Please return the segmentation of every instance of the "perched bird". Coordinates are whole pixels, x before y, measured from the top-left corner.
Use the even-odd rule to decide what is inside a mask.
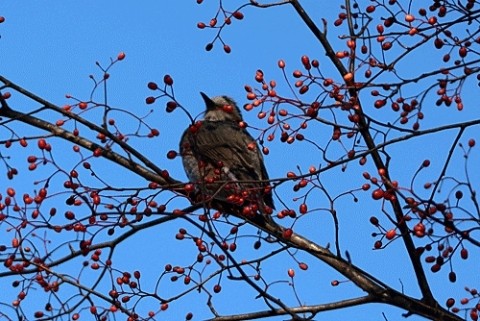
[[[257,144],[251,135],[245,130],[240,110],[233,99],[226,96],[221,96],[210,98],[206,94],[201,93],[206,105],[204,120],[199,121],[189,127],[184,133],[180,142],[180,151],[184,168],[189,179],[195,185],[194,202],[202,202],[209,208],[217,209],[224,214],[232,214],[238,217],[246,218],[263,227],[266,222],[274,224],[271,215],[274,207],[268,175],[265,167],[262,154]]]

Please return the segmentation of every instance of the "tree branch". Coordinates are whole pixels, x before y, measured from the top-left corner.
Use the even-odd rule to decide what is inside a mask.
[[[288,311],[281,309],[270,310],[241,314],[217,317],[207,320],[210,321],[222,321],[251,320],[264,318],[283,315],[287,315],[292,313],[299,314],[311,314],[311,317],[304,319],[309,320],[315,315],[320,312],[334,310],[376,302],[378,301],[372,296],[368,295],[366,296],[324,304],[302,306],[289,308]]]
[[[396,217],[398,228],[399,226],[406,250],[412,263],[417,278],[417,282],[421,290],[424,300],[433,305],[437,304],[432,294],[423,268],[419,257],[416,253],[414,243],[409,232],[408,226],[403,218],[403,211],[397,197],[396,201],[390,201]],[[385,171],[384,181],[388,187],[392,187],[388,171],[380,154],[376,148],[376,144],[370,132],[370,128],[364,115],[358,95],[358,91],[355,86],[352,86],[352,80],[348,80],[345,84],[350,87],[349,92],[351,96],[356,102],[358,107],[354,111],[360,116],[358,124],[359,130],[369,150],[372,150],[371,156],[377,169],[381,169]],[[298,0],[290,0],[292,4],[301,18],[314,34],[326,51],[326,55],[328,56],[342,76],[349,72],[336,56],[334,51],[324,33],[320,31],[313,21],[305,11]],[[349,19],[353,19],[350,15]]]
[[[145,178],[150,181],[156,182],[163,185],[178,185],[180,182],[170,178],[160,177],[162,170],[131,146],[116,137],[109,131],[99,126],[88,121],[84,118],[63,109],[26,90],[0,75],[0,80],[5,86],[14,90],[51,110],[76,121],[82,124],[96,132],[103,134],[120,146],[124,150],[138,159],[146,166],[154,171],[154,173],[137,163],[86,139],[78,137],[56,125],[41,119],[37,118],[30,114],[26,114],[12,109],[8,106],[7,102],[0,96],[1,103],[0,116],[16,119],[22,122],[44,130],[51,133],[56,136],[72,142],[92,151],[92,152],[98,148],[102,148],[102,156],[115,162]]]

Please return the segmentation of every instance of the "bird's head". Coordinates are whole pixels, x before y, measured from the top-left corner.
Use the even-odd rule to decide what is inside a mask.
[[[241,112],[236,103],[233,99],[227,96],[218,96],[211,98],[202,92],[201,93],[202,97],[204,100],[206,105],[206,109],[204,119],[211,121],[223,121],[227,120],[232,121],[239,122],[243,120]]]

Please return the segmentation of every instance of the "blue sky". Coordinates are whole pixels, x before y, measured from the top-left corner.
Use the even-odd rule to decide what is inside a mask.
[[[182,113],[165,114],[163,100],[147,107],[145,98],[153,93],[145,85],[150,81],[161,83],[164,74],[173,75],[177,99],[195,116],[203,109],[200,90],[212,96],[226,94],[233,97],[242,105],[245,101],[244,84],[254,85],[255,69],[263,69],[267,79],[276,79],[280,89],[285,89],[276,61],[284,58],[290,71],[301,67],[300,57],[305,54],[320,60],[323,72],[338,77],[325,57],[325,53],[291,8],[244,9],[245,20],[235,21],[221,35],[232,48],[232,53],[226,55],[218,42],[210,53],[203,49],[216,35],[209,30],[198,30],[195,25],[200,21],[208,22],[216,10],[217,1],[206,1],[201,7],[194,1],[143,1],[134,5],[116,1],[45,1],[32,2],[4,1],[0,6],[0,15],[7,19],[0,27],[0,74],[42,97],[61,106],[69,102],[65,97],[66,93],[88,100],[92,87],[91,74],[101,75],[94,62],[105,66],[120,52],[126,52],[126,59],[114,66],[108,89],[109,105],[143,115],[154,109],[149,121],[160,129],[161,135],[157,140],[131,140],[162,168],[167,168],[175,178],[185,179],[180,160],[166,160],[166,151],[177,148],[180,136],[189,121]],[[374,240],[370,235],[374,230],[367,218],[379,212],[378,204],[372,205],[367,192],[360,197],[360,205],[346,199],[337,205],[342,224],[340,229],[342,242],[351,255],[354,263],[394,287],[414,296],[418,295],[410,270],[400,262],[407,257],[398,241],[383,251],[371,251]],[[119,268],[140,269],[153,278],[166,262],[188,265],[193,254],[191,245],[172,240],[178,225],[173,224],[131,239],[117,252]],[[311,304],[326,302],[333,297],[344,298],[354,286],[346,284],[338,288],[330,288],[330,281],[338,276],[325,266],[312,263],[310,269],[303,274],[299,288],[302,303]],[[272,143],[266,163],[271,177],[281,177],[299,165],[305,170],[311,165],[317,166],[322,160],[305,145],[298,144],[293,147]],[[433,179],[444,158],[444,153],[436,154],[437,143],[418,141],[391,152],[400,158],[392,163],[398,177],[410,177],[423,158],[432,158],[432,171],[425,174],[424,180]],[[298,224],[322,246],[333,241],[331,218],[322,210]],[[430,277],[441,304],[449,296],[462,297],[464,285],[478,285],[479,277],[468,278],[460,273],[457,285],[450,287],[444,271]],[[340,49],[345,46],[335,37],[346,29],[334,30],[332,23],[336,18],[340,1],[324,1],[320,4],[309,0],[306,5],[317,23],[322,16],[329,21],[329,36]],[[382,311],[391,320],[399,319],[401,311],[374,305],[346,310],[337,320],[383,320]],[[349,188],[343,185],[360,187],[363,181],[359,175],[342,174],[338,168],[325,176],[325,186],[336,194]],[[224,295],[232,298],[217,302],[220,312],[240,312],[230,303],[234,297],[241,302],[255,302],[250,292],[238,284],[228,285],[224,282],[226,289]],[[203,298],[196,303],[183,301],[169,310],[169,317],[183,316],[186,304],[190,305],[198,320],[208,317]],[[454,110],[439,109],[429,113],[429,124],[462,119]],[[272,276],[286,280],[285,270],[295,262],[278,260],[271,263]],[[120,184],[127,179],[104,163],[98,169],[108,180]],[[275,293],[285,294],[286,302],[294,302],[290,287],[281,284],[271,287]],[[255,118],[256,112],[243,114],[250,125],[261,127],[264,123]],[[326,208],[325,200],[318,198],[309,203],[311,207]],[[9,301],[16,291],[1,291],[0,301]],[[28,185],[32,177],[22,173],[16,183]],[[316,320],[328,320],[337,314],[331,311],[317,316]],[[283,186],[278,190],[287,200],[291,186]],[[459,261],[458,271],[469,271],[469,265]],[[422,60],[416,68],[429,68],[430,61]],[[128,175],[128,184],[140,184],[138,180]],[[478,137],[478,131],[468,133],[467,137]],[[442,135],[438,135],[438,142],[449,141]],[[9,288],[8,283],[0,281],[0,288]],[[363,170],[353,165],[350,173]],[[77,266],[73,264],[66,267],[65,273]],[[474,99],[467,94],[466,105]],[[0,193],[6,189],[0,180]],[[326,134],[320,127],[318,134]]]

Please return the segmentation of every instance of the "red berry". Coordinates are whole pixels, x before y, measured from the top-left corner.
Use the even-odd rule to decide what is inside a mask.
[[[450,308],[455,304],[455,300],[453,298],[449,298],[448,300],[447,298],[446,305],[449,309]]]
[[[382,45],[382,49],[385,51],[386,51],[392,48],[392,43],[387,41],[388,42],[384,42]]]
[[[441,267],[441,265],[439,264],[435,264],[430,267],[432,268],[430,268],[433,273],[435,273],[439,271],[440,271]]]
[[[462,198],[463,196],[463,192],[461,191],[456,191],[455,196],[457,200],[458,198],[458,200]]]
[[[382,199],[384,195],[384,191],[381,189],[377,189],[372,192],[372,197],[375,201],[376,200]]]
[[[299,208],[299,212],[302,214],[303,214],[307,213],[308,209],[307,204],[303,203],[302,203]]]
[[[347,73],[343,76],[343,79],[347,82],[351,82],[353,79],[354,78],[353,73],[349,73],[351,72]]]
[[[283,237],[287,239],[289,239],[293,234],[293,230],[289,228],[288,228],[284,230],[283,233]]]
[[[34,313],[34,317],[37,318],[42,318],[44,315],[45,314],[41,311],[37,311]]]
[[[470,312],[470,317],[473,321],[477,321],[478,319],[478,311],[476,309],[472,309]]]
[[[334,25],[338,27],[339,26],[343,23],[343,19],[338,19],[334,21]]]
[[[415,235],[415,236],[420,237],[420,238],[425,236],[426,229],[424,224],[420,222],[414,226],[413,231]]]
[[[169,101],[168,103],[167,101],[166,108],[166,112],[171,113],[169,112],[173,112],[176,109],[177,105],[178,104],[174,101]]]
[[[374,107],[377,108],[381,108],[386,105],[386,101],[387,103],[386,99],[378,99],[380,100],[376,100],[374,104]]]
[[[304,94],[305,93],[309,90],[309,86],[305,85],[301,87],[299,91],[300,94]]]
[[[145,101],[146,101],[146,104],[153,104],[155,101],[155,97],[150,96],[148,97],[147,97]]]
[[[195,185],[191,184],[185,184],[185,192],[190,193],[194,191],[195,189]],[[180,231],[180,233],[184,234],[186,233],[181,233],[184,231]]]
[[[239,20],[242,20],[244,17],[243,13],[240,12],[240,11],[236,11],[232,14],[233,16],[234,17]]]
[[[443,40],[439,39],[441,38],[436,38],[434,42],[434,44],[437,49],[441,49],[442,48],[444,44]]]
[[[93,156],[96,157],[100,157],[102,155],[103,151],[100,147],[98,148],[96,148],[93,153]]]
[[[14,197],[16,193],[14,189],[12,188],[7,188],[7,195],[11,197]]]
[[[396,235],[396,233],[395,229],[392,229],[388,231],[387,232],[385,235],[385,237],[389,240],[393,239]]]
[[[405,21],[411,23],[409,22],[413,22],[415,19],[415,17],[413,15],[409,14],[408,13],[405,17]]]
[[[302,65],[303,64],[306,68],[306,66],[310,65],[310,61],[308,56],[304,55],[301,58]]]
[[[374,226],[378,226],[379,225],[379,221],[378,218],[377,218],[373,216],[370,218],[370,223],[374,225]]]
[[[149,82],[147,85],[148,88],[152,90],[154,90],[158,89],[158,85],[154,82]]]
[[[289,270],[288,268],[288,276],[292,278],[295,276],[295,271],[294,270],[290,268]]]
[[[449,273],[449,280],[450,282],[455,283],[457,278],[456,275],[456,273],[452,271],[450,272]]]
[[[173,79],[170,75],[166,74],[168,75],[165,75],[163,81],[164,79],[164,83],[168,86],[172,86],[173,84]]]
[[[167,154],[167,158],[169,159],[173,159],[177,156],[177,152],[173,150],[170,150]]]

